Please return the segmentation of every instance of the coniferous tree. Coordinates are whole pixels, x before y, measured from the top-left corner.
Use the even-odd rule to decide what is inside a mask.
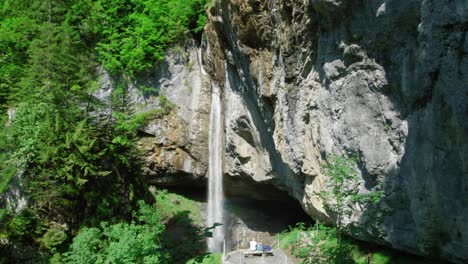
[[[132,77],[161,60],[168,45],[184,38],[188,32],[195,30],[194,25],[203,10],[204,0],[94,0],[26,0],[22,1],[0,0],[0,104],[1,126],[5,123],[5,110],[10,107],[15,110],[14,118],[0,130],[0,193],[6,190],[12,175],[18,175],[28,200],[27,207],[20,212],[14,212],[0,207],[0,236],[12,242],[25,243],[51,252],[64,251],[62,243],[82,225],[97,226],[104,218],[112,223],[131,219],[131,214],[136,207],[136,199],[147,198],[147,189],[140,175],[140,160],[135,144],[137,129],[151,116],[160,116],[170,111],[170,103],[160,98],[164,109],[153,113],[135,114],[129,104],[127,87]],[[103,125],[95,114],[103,106],[91,94],[98,88],[96,71],[98,62],[113,73],[112,80],[121,80],[113,94],[108,122]],[[65,227],[57,228],[57,222]]]

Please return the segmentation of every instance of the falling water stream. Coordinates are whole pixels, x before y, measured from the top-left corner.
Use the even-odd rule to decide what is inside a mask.
[[[223,193],[222,162],[222,136],[221,107],[219,86],[215,83],[212,83],[212,97],[210,121],[209,140],[209,154],[208,197],[207,227],[213,226],[216,223],[223,224],[223,204],[224,200]],[[221,252],[224,238],[224,227],[221,225],[212,230],[213,234],[213,237],[208,239],[208,247],[211,252]]]

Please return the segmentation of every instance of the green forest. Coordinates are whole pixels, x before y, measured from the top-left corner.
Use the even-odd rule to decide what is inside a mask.
[[[134,143],[138,128],[150,119],[160,117],[169,112],[172,106],[164,97],[160,98],[161,108],[147,113],[133,114],[127,99],[127,83],[135,76],[143,73],[163,59],[167,47],[200,33],[206,22],[206,0],[1,0],[0,5],[0,115],[1,119],[0,144],[0,192],[5,194],[11,186],[21,186],[22,195],[27,197],[27,207],[18,212],[10,210],[3,200],[0,212],[0,240],[9,242],[0,244],[0,263],[19,262],[84,263],[178,263],[186,260],[177,258],[179,251],[190,249],[190,253],[182,254],[188,259],[202,252],[202,241],[209,231],[199,229],[190,215],[163,210],[165,193],[150,192],[141,177],[138,153]],[[103,104],[92,95],[99,87],[98,77],[104,69],[112,75],[115,87],[110,105]],[[171,242],[171,238],[165,236],[165,226],[172,221],[183,221],[194,240],[181,245]],[[109,111],[110,118],[102,118],[94,112]]]

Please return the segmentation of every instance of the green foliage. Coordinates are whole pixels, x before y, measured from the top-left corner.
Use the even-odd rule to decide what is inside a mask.
[[[68,252],[64,254],[63,261],[66,263],[75,263],[80,264],[93,263],[169,263],[169,255],[164,252],[160,238],[164,230],[164,225],[161,225],[156,209],[140,201],[139,206],[139,211],[134,216],[134,220],[129,223],[119,223],[111,225],[102,221],[100,228],[84,228],[80,232],[73,240],[73,242]]]
[[[53,137],[55,124],[56,110],[51,104],[40,102],[35,103],[31,102],[25,102],[18,105],[13,122],[7,132],[10,145],[16,145],[16,150],[14,156],[16,158],[23,164],[30,164],[38,160],[40,149],[45,148],[51,145]]]
[[[60,228],[54,227],[47,230],[40,240],[43,246],[53,252],[56,251],[57,247],[61,245],[67,239],[67,235],[65,231]]]
[[[341,235],[343,227],[342,222],[344,217],[350,217],[353,211],[351,207],[353,200],[359,193],[359,178],[355,166],[355,160],[348,158],[336,156],[331,156],[324,168],[327,179],[325,185],[327,189],[319,193],[319,195],[323,200],[325,209],[336,215],[336,221],[339,245],[341,246]]]
[[[52,264],[59,264],[63,263],[62,255],[59,253],[54,254],[49,260],[49,263]]]
[[[6,230],[4,230],[4,234],[9,238],[18,238],[22,240],[33,240],[39,237],[42,233],[44,229],[44,223],[35,215],[34,211],[29,209],[25,209],[16,215],[6,212],[3,217],[3,220],[7,220],[5,224]]]
[[[303,260],[302,263],[306,264],[319,263],[334,263],[339,264],[356,263],[355,258],[359,258],[361,256],[353,256],[352,253],[356,246],[354,246],[352,240],[345,238],[340,244],[338,235],[335,228],[329,227],[319,223],[312,227],[307,227],[302,223],[298,223],[294,228],[290,228],[290,232],[283,232],[280,238],[280,244],[284,248],[289,248],[294,256]]]
[[[283,232],[279,234],[280,248],[285,249],[290,247],[294,245],[300,241],[300,237],[303,232],[305,231],[305,227],[304,223],[298,223],[293,227],[289,227],[289,231],[283,231]]]
[[[0,194],[5,192],[8,188],[11,180],[17,171],[17,167],[10,163],[8,159],[8,155],[4,153],[0,153],[0,164],[1,162],[0,169]]]
[[[6,239],[10,235],[9,232],[8,227],[9,223],[9,219],[11,219],[11,214],[10,210],[6,209],[0,209],[0,238],[2,239]],[[1,252],[1,248],[0,246],[0,250]],[[1,257],[0,259],[1,261]]]
[[[325,167],[325,173],[327,176],[326,187],[331,191],[324,191],[318,194],[323,199],[325,208],[337,214],[338,218],[337,222],[340,226],[343,214],[349,215],[353,211],[349,207],[349,199],[356,196],[359,192],[359,178],[356,170],[355,169],[355,160],[337,156],[331,156]]]
[[[34,35],[37,28],[37,24],[34,18],[27,12],[20,12],[26,9],[30,1],[3,1],[0,11],[0,109],[6,108],[9,97],[12,97],[11,93],[18,88],[18,84],[24,75],[23,67],[28,60],[28,55],[27,51],[31,41],[29,36]]]
[[[87,228],[80,230],[78,234],[74,239],[69,251],[63,255],[65,255],[66,262],[73,263],[84,263],[82,264],[90,263],[88,264],[98,263],[98,260],[102,262],[100,254],[98,253],[101,248],[105,246],[104,242],[102,241],[100,237],[103,231],[98,228]]]
[[[361,204],[378,204],[385,195],[385,192],[382,190],[377,190],[379,191],[375,191],[365,194],[357,194],[352,197],[351,198],[353,202],[357,202]]]
[[[342,237],[341,242],[336,228],[326,226],[318,222],[313,226],[307,227],[302,223],[298,223],[296,226],[280,234],[280,244],[283,249],[289,249],[294,256],[302,260],[303,264],[320,264],[324,263],[331,264],[343,264],[350,263],[365,264],[412,263],[437,263],[437,262],[396,251],[388,249],[381,249],[376,251],[376,246],[357,241],[349,237]]]
[[[137,129],[152,119],[168,114],[175,107],[163,96],[159,96],[160,108],[137,114],[133,113],[134,106],[130,105],[127,87],[131,81],[129,77],[145,69],[162,58],[167,45],[183,39],[185,34],[199,31],[205,23],[204,0],[112,0],[40,1],[34,0],[14,1],[0,1],[0,194],[14,184],[20,185],[28,202],[27,209],[16,213],[0,207],[0,236],[7,239],[11,245],[18,243],[30,248],[40,249],[55,254],[53,261],[59,263],[64,249],[74,233],[82,226],[98,227],[104,218],[109,223],[107,227],[97,228],[101,236],[108,236],[109,248],[124,249],[125,245],[118,242],[111,234],[141,235],[144,231],[140,225],[147,220],[134,219],[134,223],[122,223],[122,219],[129,219],[138,199],[150,199],[140,172],[140,156],[135,146]],[[99,86],[96,71],[98,61],[121,78],[112,96],[110,106],[97,101],[92,94]],[[174,217],[182,221],[199,221],[200,216],[184,218],[183,213],[177,212]],[[6,125],[6,112],[8,108],[16,110],[13,119]],[[110,112],[110,116],[104,120],[95,113]],[[68,226],[66,230],[56,229],[56,222]],[[156,94],[152,89],[142,91],[148,95]],[[119,258],[118,254],[112,251],[109,255]],[[153,248],[141,249],[141,254]],[[13,246],[5,246],[10,250],[15,250]]]
[[[169,254],[174,263],[184,263],[188,259],[203,253],[205,251],[206,245],[205,239],[209,233],[203,228],[195,224],[190,217],[188,211],[181,211],[174,216],[166,225],[167,229],[162,238]]]
[[[341,238],[337,234],[335,229],[319,224],[317,224],[318,226],[312,238],[312,242],[310,248],[314,250],[317,255],[311,263],[356,263],[352,257],[351,252],[353,247],[351,242],[348,238],[341,241]]]
[[[167,222],[181,212],[188,212],[188,216],[194,224],[199,225],[203,225],[203,218],[200,211],[198,204],[194,201],[180,195],[173,193],[168,192],[165,190],[157,191],[155,195],[157,208],[163,222]]]
[[[359,192],[360,181],[355,158],[351,158],[336,156],[330,156],[324,168],[324,173],[327,177],[325,184],[326,188],[327,189],[317,194],[322,198],[326,210],[336,215],[336,222],[338,239],[338,243],[340,247],[342,246],[341,241],[341,232],[347,227],[343,225],[343,218],[352,216],[353,210],[352,206],[358,204],[362,206],[365,206],[369,204],[376,204],[384,197],[384,192],[379,190],[363,194]]]
[[[198,256],[204,252],[206,245],[205,238],[211,235],[210,230],[215,227],[203,228],[204,223],[199,206],[196,202],[180,195],[163,190],[155,192],[156,206],[161,217],[162,222],[166,224],[166,231],[162,237],[164,244],[174,263],[184,263],[189,258],[197,256],[197,260],[204,259],[207,255]]]
[[[391,257],[389,255],[382,252],[377,252],[373,254],[373,263],[376,264],[390,264],[391,262]]]
[[[113,106],[114,110],[112,113],[113,120],[112,127],[112,133],[110,143],[108,146],[111,155],[123,165],[130,168],[135,165],[135,158],[137,155],[138,150],[134,147],[137,134],[137,129],[147,124],[150,120],[158,118],[168,114],[174,107],[172,103],[167,100],[167,98],[161,95],[159,96],[160,108],[150,110],[145,112],[133,113],[128,103],[126,103],[125,95],[126,91],[124,87],[118,87],[114,93],[114,102]]]
[[[68,251],[61,256],[63,263],[185,263],[188,258],[193,258],[190,263],[219,263],[219,256],[207,254],[195,257],[203,252],[205,245],[205,230],[193,222],[192,218],[201,218],[200,210],[194,202],[181,196],[165,191],[158,191],[156,195],[156,204],[151,206],[139,201],[139,210],[133,214],[132,222],[120,222],[113,224],[103,222],[97,227],[82,228],[74,239]]]
[[[1,133],[0,134],[0,194],[4,193],[8,188],[11,180],[17,171],[17,167],[10,159],[11,154],[8,151],[8,141],[5,133]],[[4,127],[6,126],[6,122],[0,119],[0,126]],[[5,121],[6,119],[6,115],[4,115]],[[0,131],[1,132],[1,128]]]
[[[119,1],[99,0],[94,3],[91,15],[95,25],[94,32],[100,40],[97,45],[100,62],[113,74],[125,72],[131,76],[152,66],[154,62],[162,60],[167,46],[181,38],[187,31],[200,32],[206,22],[206,17],[203,11],[206,0],[123,0]]]
[[[99,139],[99,135],[89,127],[86,119],[79,121],[72,109],[65,112],[53,104],[46,102],[33,103],[26,102],[19,105],[12,123],[7,132],[9,144],[15,148],[12,157],[16,163],[27,169],[23,172],[29,179],[27,187],[36,209],[47,215],[52,212],[58,214],[71,224],[76,218],[73,208],[77,207],[80,202],[91,202],[80,197],[83,193],[95,190],[86,184],[91,180],[99,180],[108,175],[112,172],[101,166],[101,161],[106,158],[105,154],[107,150]]]
[[[40,218],[44,217],[51,218],[52,213],[70,223],[74,219],[73,210],[80,201],[79,196],[81,191],[85,190],[83,185],[92,178],[101,176],[107,172],[101,171],[98,160],[102,158],[100,146],[96,144],[96,136],[87,125],[83,111],[78,105],[86,91],[77,87],[86,87],[92,78],[94,64],[90,61],[90,57],[81,43],[79,33],[67,18],[67,4],[62,1],[48,0],[50,1],[32,1],[10,2],[1,9],[6,15],[0,26],[4,30],[16,30],[27,22],[32,26],[18,31],[18,36],[12,35],[1,48],[1,53],[10,56],[10,64],[17,68],[18,72],[13,75],[9,73],[4,76],[1,83],[8,88],[8,95],[2,98],[15,104],[15,114],[11,124],[3,128],[0,134],[2,158],[5,162],[1,167],[3,188],[15,172],[14,167],[21,167],[22,181],[26,181],[24,192],[30,196],[32,213]],[[8,220],[13,224],[16,218]]]
[[[219,253],[214,253],[212,254],[204,254],[195,258],[192,259],[186,262],[186,264],[220,264],[223,262],[221,261],[222,255]]]

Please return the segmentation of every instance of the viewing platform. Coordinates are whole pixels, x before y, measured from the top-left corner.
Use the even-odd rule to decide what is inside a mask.
[[[223,264],[295,264],[296,262],[288,257],[283,250],[279,249],[274,249],[270,251],[253,251],[246,249],[240,249],[235,251],[230,252],[224,256]]]

